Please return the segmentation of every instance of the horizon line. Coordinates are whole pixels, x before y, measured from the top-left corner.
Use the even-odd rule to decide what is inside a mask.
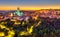
[[[38,10],[50,10],[51,9],[52,10],[56,10],[52,8],[48,8],[50,9],[37,9]],[[7,9],[10,10],[14,10],[14,9]],[[25,9],[21,9],[19,10],[23,10]],[[18,9],[15,9],[15,11],[16,10]],[[60,10],[60,9],[56,9],[59,10]],[[4,11],[6,11],[5,9]],[[1,9],[0,8],[0,10],[1,10]]]

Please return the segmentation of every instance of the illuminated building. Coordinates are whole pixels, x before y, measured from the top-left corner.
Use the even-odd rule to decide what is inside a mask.
[[[19,16],[22,16],[23,14],[24,13],[20,11],[18,7],[16,11],[17,12],[13,13]]]

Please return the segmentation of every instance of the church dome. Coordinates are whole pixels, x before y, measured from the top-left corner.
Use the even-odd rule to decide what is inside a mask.
[[[19,16],[22,16],[23,14],[24,13],[20,11],[18,7],[16,11],[17,12],[13,13]]]

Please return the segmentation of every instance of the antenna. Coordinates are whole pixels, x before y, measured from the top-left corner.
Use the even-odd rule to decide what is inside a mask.
[[[20,10],[19,6],[18,8],[17,6],[17,10]]]

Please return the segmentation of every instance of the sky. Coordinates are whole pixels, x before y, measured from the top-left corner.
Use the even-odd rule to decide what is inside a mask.
[[[14,10],[18,7],[23,10],[33,10],[46,9],[50,9],[51,8],[56,9],[60,9],[60,0],[0,0],[0,10]]]

